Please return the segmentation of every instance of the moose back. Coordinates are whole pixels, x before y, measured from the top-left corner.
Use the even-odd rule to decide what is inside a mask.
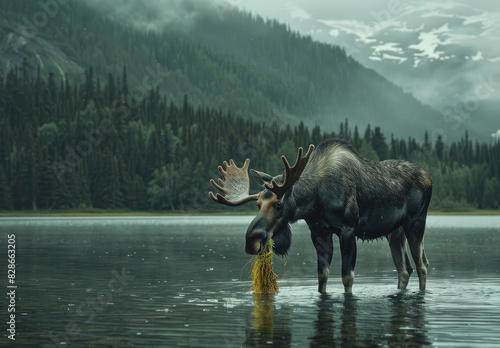
[[[249,226],[246,233],[245,250],[248,254],[259,254],[269,238],[273,238],[275,253],[286,256],[291,244],[291,233],[290,224],[301,219],[305,220],[311,232],[311,237],[317,252],[319,291],[325,292],[333,250],[333,233],[339,237],[342,262],[342,279],[345,292],[352,292],[356,259],[356,238],[366,240],[387,237],[398,274],[398,289],[406,289],[413,268],[406,249],[408,243],[418,276],[420,290],[425,290],[428,265],[423,243],[427,212],[432,194],[432,181],[429,175],[418,166],[407,161],[393,160],[374,162],[361,157],[349,144],[339,140],[328,140],[316,146],[310,145],[306,154],[299,147],[296,163],[292,167],[282,155],[285,170],[281,174],[274,176],[251,169],[251,174],[264,189],[256,194],[249,195],[250,185],[248,171],[250,160],[246,159],[242,168],[237,167],[233,160],[218,167],[222,177],[218,182],[210,182],[225,195],[209,193],[210,198],[221,205],[237,206],[255,200],[260,210]]]

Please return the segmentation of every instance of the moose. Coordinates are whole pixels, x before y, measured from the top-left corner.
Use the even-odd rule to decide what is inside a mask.
[[[218,167],[221,177],[218,184],[212,179],[211,184],[225,195],[209,193],[209,197],[215,202],[230,206],[237,206],[256,200],[259,211],[246,231],[245,252],[249,254],[259,254],[270,237],[274,242],[274,252],[279,255],[286,255],[291,245],[291,223],[304,219],[310,229],[312,241],[317,252],[318,292],[325,293],[333,251],[332,234],[339,236],[342,265],[342,280],[346,294],[352,292],[357,250],[356,239],[371,240],[386,237],[389,243],[392,257],[398,273],[398,289],[405,290],[413,270],[406,246],[407,240],[419,279],[419,290],[425,290],[428,264],[424,249],[424,234],[427,214],[432,192],[432,181],[430,176],[416,164],[401,160],[372,161],[364,158],[348,143],[336,139],[324,141],[317,146],[310,145],[306,154],[299,148],[295,164],[291,167],[285,156],[281,157],[285,168],[282,174],[274,176],[251,169],[251,174],[264,189],[258,193],[250,195],[250,183],[248,173],[250,159],[246,159],[242,168],[237,167],[233,160],[223,163],[226,168]]]

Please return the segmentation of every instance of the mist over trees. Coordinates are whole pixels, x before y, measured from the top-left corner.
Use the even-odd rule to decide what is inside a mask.
[[[387,137],[381,127],[358,129],[345,120],[337,132],[324,132],[317,126],[310,130],[302,123],[297,126],[283,125],[279,113],[265,122],[252,121],[212,108],[193,107],[187,95],[180,106],[160,94],[158,87],[151,89],[143,100],[121,98],[128,90],[126,68],[120,76],[109,75],[106,83],[93,78],[92,68],[86,72],[87,81],[75,86],[65,80],[56,81],[53,73],[45,80],[39,72],[31,77],[25,66],[11,70],[6,76],[1,76],[0,99],[0,210],[43,210],[86,208],[146,210],[199,210],[215,208],[207,198],[207,192],[212,189],[209,180],[218,176],[217,166],[232,157],[239,165],[248,157],[252,160],[251,167],[274,174],[283,171],[280,154],[293,159],[298,148],[333,137],[347,140],[364,156],[373,160],[392,158],[408,159],[421,164],[432,176],[435,183],[431,209],[454,210],[468,208],[499,208],[500,186],[500,144],[481,144],[470,140],[466,132],[461,141],[445,146],[440,138],[433,145],[426,134],[421,144],[415,138],[401,139],[394,135]]]
[[[85,70],[92,65],[94,77],[106,82],[108,73],[119,76],[124,65],[128,67],[128,82],[131,94],[138,98],[142,98],[150,85],[159,86],[160,92],[177,105],[182,105],[184,95],[188,95],[192,106],[218,109],[246,119],[264,121],[273,116],[276,111],[288,115],[287,122],[297,126],[301,121],[311,128],[317,124],[327,131],[336,130],[343,119],[348,118],[352,123],[364,128],[369,124],[382,126],[386,131],[404,136],[422,137],[425,130],[448,126],[438,112],[424,105],[372,70],[366,68],[350,57],[339,47],[319,43],[292,31],[283,24],[246,13],[226,10],[221,18],[213,8],[202,10],[193,8],[195,18],[185,25],[181,19],[174,21],[165,19],[165,27],[154,30],[143,30],[145,18],[153,16],[149,7],[135,2],[127,2],[127,12],[133,4],[135,12],[120,13],[122,6],[99,6],[98,10],[82,2],[60,5],[44,26],[38,27],[33,15],[43,11],[38,2],[20,0],[0,4],[0,14],[4,21],[0,35],[7,39],[1,45],[3,67],[21,66],[25,57],[29,67],[36,70],[38,65],[42,65],[42,75],[47,78],[49,71],[53,73],[56,81],[67,78],[77,84],[85,82]],[[117,18],[102,8],[116,8],[121,15]],[[185,5],[184,15],[190,19],[189,6]],[[161,13],[177,10],[167,6]],[[175,2],[170,7],[179,7],[181,2]],[[140,8],[147,13],[138,13]],[[161,23],[154,17],[154,23]]]

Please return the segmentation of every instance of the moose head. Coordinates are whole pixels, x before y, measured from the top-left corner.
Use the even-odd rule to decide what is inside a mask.
[[[310,145],[306,155],[302,157],[303,149],[299,148],[295,164],[291,168],[285,156],[281,156],[285,169],[282,174],[274,176],[251,169],[251,174],[264,189],[257,194],[249,195],[250,185],[248,170],[250,159],[246,159],[242,167],[238,169],[233,160],[223,162],[225,170],[221,166],[217,167],[223,179],[218,178],[220,185],[212,179],[211,184],[226,195],[209,193],[209,197],[218,203],[230,206],[238,206],[255,200],[260,211],[249,226],[246,233],[245,252],[249,254],[259,254],[270,237],[274,242],[274,252],[279,255],[286,255],[291,245],[291,238],[290,221],[295,221],[294,217],[296,205],[291,194],[293,186],[299,179],[304,170],[315,147]]]

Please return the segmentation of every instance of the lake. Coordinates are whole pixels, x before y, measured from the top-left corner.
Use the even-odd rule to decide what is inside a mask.
[[[292,226],[292,247],[286,260],[275,259],[275,271],[279,277],[280,292],[275,295],[257,295],[250,293],[250,256],[243,251],[246,228],[252,218],[248,216],[183,216],[179,217],[0,218],[1,269],[7,269],[7,234],[15,235],[16,258],[15,291],[15,339],[18,344],[47,347],[71,346],[168,347],[250,347],[265,346],[288,347],[373,347],[498,347],[500,338],[500,216],[428,216],[425,245],[430,264],[426,292],[418,292],[418,279],[414,271],[406,291],[397,291],[397,275],[386,240],[359,243],[353,295],[344,294],[340,273],[340,255],[338,238],[334,238],[334,253],[326,295],[317,294],[316,256],[306,224],[299,223]],[[6,326],[9,299],[7,295],[2,302],[2,346],[10,343]],[[9,291],[7,273],[3,271],[4,291]]]

